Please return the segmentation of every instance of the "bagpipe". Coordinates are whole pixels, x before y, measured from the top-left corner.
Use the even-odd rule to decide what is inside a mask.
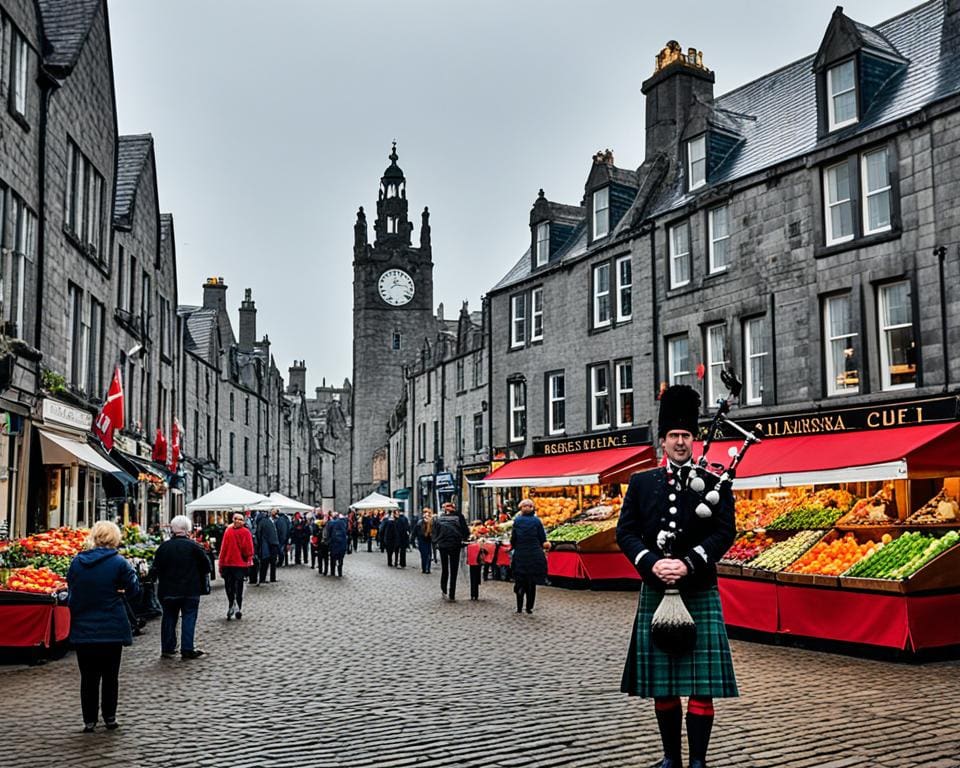
[[[721,380],[728,390],[727,397],[718,399],[716,411],[703,437],[701,455],[689,472],[686,483],[687,489],[701,497],[694,511],[702,519],[713,515],[713,507],[719,504],[723,488],[732,486],[738,466],[749,447],[761,441],[754,430],[746,430],[728,417],[732,400],[738,398],[743,386],[732,371],[721,370]],[[692,653],[696,643],[696,624],[685,605],[678,589],[667,588],[651,622],[651,640],[657,648],[673,657]],[[710,446],[720,429],[722,423],[745,438],[739,449],[732,446],[728,453],[731,462],[725,468],[722,463],[708,462],[707,455]],[[666,557],[671,557],[672,545],[676,537],[674,531],[661,531],[656,541]],[[712,480],[708,491],[708,479]]]

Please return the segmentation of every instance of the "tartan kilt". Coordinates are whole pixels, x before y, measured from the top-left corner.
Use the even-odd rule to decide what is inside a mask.
[[[717,586],[701,591],[682,593],[682,597],[697,626],[696,646],[693,652],[679,657],[671,656],[653,646],[650,631],[651,620],[664,595],[644,586],[641,591],[630,647],[624,670],[621,690],[629,695],[647,698],[681,696],[738,697],[738,691]]]

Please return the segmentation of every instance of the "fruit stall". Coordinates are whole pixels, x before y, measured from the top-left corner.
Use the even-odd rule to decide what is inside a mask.
[[[737,539],[718,566],[726,624],[765,633],[884,647],[909,652],[960,645],[960,623],[942,619],[960,613],[960,423],[946,423],[769,439],[748,452],[735,481]],[[719,463],[736,441],[720,441],[711,446],[708,458]]]
[[[548,575],[555,584],[566,580],[584,585],[636,578],[636,572],[621,554],[615,540],[615,529],[623,493],[632,473],[655,467],[655,453],[650,445],[635,445],[612,448],[554,453],[546,452],[509,462],[494,470],[476,485],[493,489],[499,496],[496,506],[507,509],[521,498],[534,499],[537,514],[548,533],[551,549],[547,554]],[[486,520],[474,525],[471,531],[472,542],[467,551],[468,563],[475,564],[481,552],[486,562],[495,556],[497,564],[509,565],[509,521]],[[579,440],[534,445],[540,451],[581,444]]]

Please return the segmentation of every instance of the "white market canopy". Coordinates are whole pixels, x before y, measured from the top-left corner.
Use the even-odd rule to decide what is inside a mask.
[[[267,498],[251,508],[259,510],[279,509],[282,511],[300,511],[304,512],[313,510],[315,508],[285,496],[277,492],[271,492]]]
[[[188,503],[185,508],[190,511],[197,510],[222,511],[249,509],[267,500],[266,496],[229,483],[224,483],[223,485]]]
[[[391,510],[400,509],[400,504],[397,500],[375,492],[362,499],[350,505],[350,508],[357,510],[382,509],[387,509]]]

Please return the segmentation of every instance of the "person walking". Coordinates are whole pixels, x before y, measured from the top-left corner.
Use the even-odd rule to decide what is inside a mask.
[[[377,537],[382,550],[386,550],[387,555],[388,567],[393,567],[397,548],[397,536],[395,528],[395,521],[393,515],[389,512],[384,514],[379,525]]]
[[[424,507],[421,518],[417,523],[413,532],[413,539],[419,552],[421,561],[421,572],[427,574],[431,573],[431,568],[433,548],[433,511],[428,507]]]
[[[365,518],[367,545],[367,553],[372,552],[372,547],[375,539],[378,538],[378,532],[379,520],[375,513],[368,511]]]
[[[326,531],[326,527],[330,521],[330,513],[323,513],[319,521],[318,554],[318,570],[321,575],[327,575],[329,571],[330,561],[330,555],[329,540]]]
[[[402,568],[406,568],[406,558],[407,552],[410,546],[410,521],[407,515],[398,510],[394,512],[394,529],[396,538],[397,548],[396,552],[397,558],[397,567]]]
[[[279,554],[279,538],[276,526],[273,521],[271,515],[261,512],[257,519],[255,536],[256,550],[260,560],[259,581],[260,585],[265,584],[268,567],[270,572],[270,582],[276,582],[277,559]]]
[[[445,502],[442,506],[443,513],[434,521],[433,532],[433,541],[439,552],[441,568],[441,575],[440,584],[442,593],[446,596],[449,602],[455,602],[461,544],[469,538],[469,529],[462,514],[458,512],[452,502]]]
[[[307,562],[307,550],[311,533],[309,523],[299,511],[294,514],[290,535],[294,550],[294,562],[296,566]]]
[[[318,514],[314,519],[310,525],[310,539],[311,561],[311,569],[318,567],[319,561],[319,546],[323,531],[321,523],[322,517]]]
[[[324,536],[328,545],[330,561],[330,576],[343,577],[343,560],[348,547],[348,538],[347,521],[334,511],[324,530]]]
[[[191,522],[186,516],[180,515],[173,518],[170,524],[172,537],[158,547],[147,578],[157,578],[159,583],[158,594],[162,608],[161,635],[161,657],[170,659],[175,655],[177,643],[177,623],[181,623],[181,636],[180,651],[182,659],[193,659],[202,656],[205,652],[195,647],[195,630],[198,616],[201,594],[208,593],[209,561],[202,547],[189,538]]]
[[[98,521],[93,526],[85,542],[86,549],[73,558],[67,573],[70,626],[69,640],[76,649],[80,678],[81,709],[85,733],[94,731],[100,710],[106,727],[111,730],[119,727],[116,718],[119,690],[119,674],[123,645],[132,645],[132,632],[124,601],[134,599],[140,594],[140,585],[132,565],[116,551],[123,537],[118,526],[110,521]]]
[[[536,585],[544,583],[547,575],[547,563],[545,551],[550,548],[543,525],[535,513],[535,505],[532,499],[526,498],[519,503],[519,514],[515,517],[511,533],[511,562],[514,579],[514,590],[516,597],[517,613],[522,613],[525,599],[527,615],[532,613],[536,596]]]
[[[288,548],[290,543],[291,522],[288,516],[279,509],[273,509],[271,515],[277,530],[279,549],[277,556],[277,567],[284,567],[288,566],[289,556]]]
[[[347,516],[347,526],[351,544],[348,548],[347,554],[358,551],[358,546],[360,534],[360,522],[356,511],[350,510]]]
[[[220,570],[224,580],[225,591],[228,599],[227,621],[236,615],[237,620],[242,619],[242,607],[245,576],[253,560],[254,545],[251,533],[244,525],[244,515],[235,511],[232,523],[226,530],[223,537],[219,558]]]
[[[700,395],[687,385],[669,386],[660,397],[658,435],[667,466],[632,475],[623,502],[617,528],[617,544],[642,576],[642,586],[620,690],[629,695],[653,699],[664,755],[657,768],[681,767],[682,696],[689,697],[686,721],[690,768],[706,768],[706,756],[714,719],[713,698],[739,696],[717,584],[716,564],[735,539],[734,500],[728,483],[718,490],[715,476],[697,469],[692,461],[693,441],[699,427]],[[650,624],[667,588],[677,590],[697,628],[694,650],[670,652],[654,645]]]

